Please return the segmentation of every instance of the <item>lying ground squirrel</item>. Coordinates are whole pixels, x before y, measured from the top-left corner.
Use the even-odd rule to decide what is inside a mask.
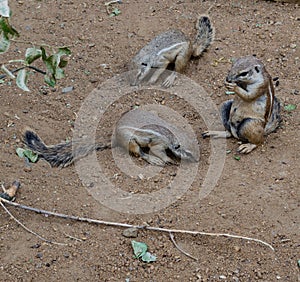
[[[260,60],[253,56],[247,56],[239,59],[234,62],[225,82],[227,88],[235,93],[235,98],[224,102],[221,108],[222,121],[226,131],[208,131],[201,134],[204,138],[210,136],[214,138],[227,138],[232,136],[246,143],[239,145],[238,152],[243,153],[249,153],[259,145],[263,143],[266,135],[274,131],[278,126],[281,120],[280,115],[280,106],[279,102],[275,96],[274,89],[271,77]]]
[[[177,129],[152,113],[140,110],[134,110],[126,113],[121,117],[116,126],[113,143],[113,147],[118,146],[122,147],[130,153],[145,160],[150,164],[162,166],[166,164],[175,164],[175,161],[166,154],[168,150],[177,158],[188,160],[193,162],[197,161],[191,152],[185,149],[178,142],[175,136],[169,128]],[[95,144],[89,144],[89,142],[84,140],[79,140],[71,142],[47,146],[35,132],[27,128],[23,135],[23,139],[26,146],[48,162],[52,167],[65,167],[71,164],[75,161],[86,156],[91,152],[111,148],[111,144],[103,142],[100,138],[96,138]],[[146,121],[146,125],[139,127],[131,124],[141,125]],[[145,153],[145,149],[149,149],[149,153]]]
[[[196,22],[196,27],[197,33],[193,42],[182,32],[178,30],[170,30],[161,34],[154,38],[151,42],[141,49],[138,53],[132,60],[129,66],[129,70],[139,70],[133,80],[132,84],[136,85],[148,78],[150,84],[154,84],[167,68],[170,64],[174,64],[174,71],[165,80],[162,84],[163,87],[171,87],[176,77],[176,72],[182,73],[184,69],[187,65],[191,57],[191,56],[198,57],[204,52],[213,41],[214,31],[209,17],[205,15],[201,15]]]

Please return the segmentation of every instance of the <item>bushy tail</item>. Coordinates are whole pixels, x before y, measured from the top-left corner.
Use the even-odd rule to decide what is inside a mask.
[[[197,20],[196,24],[196,28],[197,32],[193,46],[193,56],[196,57],[200,56],[204,50],[206,50],[211,44],[214,38],[214,29],[211,23],[209,16],[205,15],[201,15]]]
[[[265,129],[265,133],[268,134],[272,132],[276,131],[276,130],[280,124],[282,120],[281,117],[280,112],[280,108],[281,108],[279,100],[275,97],[273,106],[272,113],[266,125]]]
[[[109,144],[104,144],[99,142],[95,142],[95,144],[89,144],[82,141],[69,142],[52,145],[47,146],[35,132],[29,129],[26,129],[23,134],[23,141],[30,150],[31,150],[47,161],[52,167],[64,167],[68,166],[77,160],[86,156],[92,152],[98,150],[103,150],[111,147]]]

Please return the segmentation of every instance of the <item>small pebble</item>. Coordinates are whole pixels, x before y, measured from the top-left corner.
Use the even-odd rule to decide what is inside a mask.
[[[38,243],[33,245],[30,247],[36,249],[38,248],[42,245]]]
[[[62,93],[65,93],[63,94],[73,91],[74,87],[72,86],[70,86],[62,89]]]
[[[32,170],[33,169],[29,166],[25,166],[24,169],[25,172],[31,172]]]
[[[138,237],[138,229],[133,227],[134,228],[129,228],[124,230],[122,234],[124,237],[129,238],[134,238]]]

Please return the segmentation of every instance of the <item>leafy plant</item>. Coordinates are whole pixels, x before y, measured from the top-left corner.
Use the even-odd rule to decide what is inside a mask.
[[[8,4],[8,0],[0,0],[0,54],[5,52],[9,49],[10,43],[10,42],[9,38],[12,37],[19,36],[19,34],[11,25],[9,21],[10,14],[10,10]]]
[[[63,69],[67,64],[67,62],[63,57],[71,55],[71,51],[66,47],[59,48],[56,51],[52,48],[50,56],[46,51],[45,47],[41,46],[42,47],[31,47],[26,49],[25,55],[25,59],[11,60],[6,64],[2,64],[1,69],[4,74],[0,76],[0,80],[6,77],[13,79],[16,79],[16,83],[18,87],[25,91],[30,91],[27,86],[28,74],[28,68],[44,75],[44,81],[53,88],[56,84],[57,80],[63,78],[65,75]],[[12,26],[9,21],[10,15],[10,11],[8,5],[8,0],[0,0],[0,54],[8,51],[10,44],[10,39],[20,35]],[[34,62],[40,58],[46,67],[46,71],[41,70],[31,65]],[[17,63],[23,66],[11,71],[5,66],[8,64],[15,64]],[[13,75],[17,72],[17,76]]]

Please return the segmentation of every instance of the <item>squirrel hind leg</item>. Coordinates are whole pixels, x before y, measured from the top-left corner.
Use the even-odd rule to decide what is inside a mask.
[[[234,100],[228,100],[223,103],[220,110],[222,123],[226,130],[224,131],[206,131],[202,133],[202,136],[204,139],[208,137],[211,137],[215,139],[220,138],[229,138],[232,136],[230,122],[230,113],[233,101]]]
[[[259,145],[263,143],[264,141],[264,136],[265,132],[264,127],[264,123],[262,120],[250,118],[246,118],[238,125],[237,130],[237,134],[239,139],[245,142],[247,142],[252,144]]]
[[[254,150],[257,146],[256,144],[248,143],[244,143],[246,144],[242,144],[239,146],[237,151],[240,153],[247,154]]]
[[[225,138],[229,138],[233,135],[228,131],[206,131],[201,134],[203,139],[210,137],[214,138],[212,139]]]
[[[136,140],[133,139],[129,141],[128,146],[129,153],[133,154],[134,156],[139,157],[148,162],[148,163],[153,165],[164,166],[165,162],[159,158],[153,155],[150,155],[143,152],[140,146],[136,141]]]
[[[164,164],[175,164],[176,162],[169,157],[167,155],[165,150],[166,148],[162,144],[158,144],[158,145],[151,146],[150,149],[149,153],[150,153],[154,156],[160,159],[163,163]]]

